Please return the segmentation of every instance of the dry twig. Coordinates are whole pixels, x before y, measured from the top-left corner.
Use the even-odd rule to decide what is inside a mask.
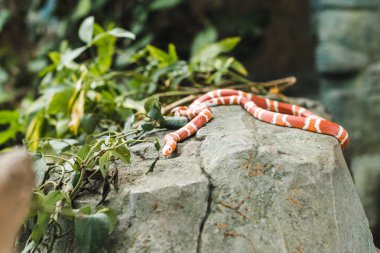
[[[173,109],[176,107],[183,105],[187,103],[191,102],[197,98],[199,96],[194,95],[190,95],[186,97],[185,97],[170,104],[162,108],[161,113],[164,114],[168,113]]]

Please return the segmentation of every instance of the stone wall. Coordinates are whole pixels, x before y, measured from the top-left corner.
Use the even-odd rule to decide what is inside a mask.
[[[322,101],[330,113],[334,116],[335,120],[344,125],[350,134],[351,140],[349,151],[354,179],[360,196],[369,219],[375,238],[378,242],[380,238],[378,218],[380,202],[378,196],[380,181],[375,179],[380,178],[380,126],[380,4],[380,0],[315,0],[311,2],[314,9],[318,42],[316,50],[316,67],[321,76],[320,95]]]

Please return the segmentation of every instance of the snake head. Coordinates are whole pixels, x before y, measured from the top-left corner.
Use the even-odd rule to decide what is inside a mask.
[[[164,157],[168,157],[173,151],[172,147],[168,145],[165,145],[162,150],[162,154]]]
[[[180,107],[176,107],[171,110],[172,114],[173,112],[175,116],[186,116],[186,112],[188,108],[185,106],[178,106]]]

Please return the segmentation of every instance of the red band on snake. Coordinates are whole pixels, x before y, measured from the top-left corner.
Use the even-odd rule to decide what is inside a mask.
[[[218,105],[240,105],[255,118],[261,121],[275,125],[300,129],[316,133],[328,135],[335,137],[343,148],[347,146],[349,141],[348,133],[342,126],[318,116],[304,108],[299,106],[280,102],[261,97],[241,91],[230,89],[220,89],[209,92],[195,100],[189,107],[182,106],[174,109],[176,116],[186,116],[190,121],[188,124],[176,131],[168,134],[164,138],[164,145],[162,151],[163,156],[167,157],[175,150],[178,142],[182,141],[195,134],[199,128],[203,126],[213,118],[213,114],[210,107]]]

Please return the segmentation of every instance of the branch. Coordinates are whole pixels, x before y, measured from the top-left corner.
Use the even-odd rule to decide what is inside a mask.
[[[166,114],[176,107],[180,106],[187,103],[191,102],[197,98],[199,96],[194,95],[190,95],[188,96],[178,100],[177,101],[166,106],[162,108],[161,112],[162,114]]]

